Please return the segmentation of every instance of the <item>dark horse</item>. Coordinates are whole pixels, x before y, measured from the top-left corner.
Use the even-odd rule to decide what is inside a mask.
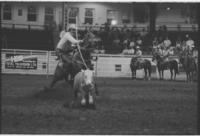
[[[136,70],[140,69],[144,69],[145,75],[144,79],[146,80],[150,80],[151,76],[151,62],[149,60],[145,59],[141,62],[136,59],[138,58],[133,57],[131,60],[130,66],[132,74],[132,79],[135,79],[136,77]]]
[[[176,77],[176,74],[180,73],[178,71],[178,62],[175,60],[164,61],[164,59],[157,53],[153,53],[153,56],[152,61],[156,60],[157,62],[157,66],[159,74],[159,79],[162,80],[164,79],[164,70],[170,69],[171,77],[171,81],[173,78],[175,81]],[[173,77],[174,75],[174,78]]]
[[[197,65],[195,61],[195,58],[189,55],[184,55],[182,56],[181,54],[180,58],[180,62],[182,65],[186,73],[187,81],[193,81],[194,79],[194,73],[197,72]]]
[[[82,70],[80,69],[86,69],[86,68],[81,58],[80,54],[81,53],[77,51],[73,57],[73,59],[71,60],[73,60],[71,64],[66,64],[60,61],[57,65],[54,73],[53,79],[50,84],[48,88],[53,88],[55,84],[59,81],[64,79],[69,82],[72,87],[73,85],[73,80],[76,74],[80,71]],[[81,50],[82,55],[85,61],[87,66],[90,68],[91,68],[91,64],[90,57],[91,59],[90,52],[87,50]],[[68,79],[69,75],[70,75],[71,80]]]

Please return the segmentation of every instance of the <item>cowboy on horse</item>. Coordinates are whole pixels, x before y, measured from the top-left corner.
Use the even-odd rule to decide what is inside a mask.
[[[75,24],[71,24],[68,28],[68,32],[64,33],[57,45],[56,49],[56,53],[58,57],[58,59],[62,62],[66,64],[70,64],[72,63],[73,53],[74,48],[80,43],[83,41],[81,40],[77,40],[74,38],[76,30],[76,28]],[[62,64],[61,62],[60,64]]]
[[[142,52],[140,48],[140,46],[136,46],[136,49],[135,54],[133,58],[134,64],[135,62],[139,69],[141,66],[140,65],[143,61],[142,56]]]

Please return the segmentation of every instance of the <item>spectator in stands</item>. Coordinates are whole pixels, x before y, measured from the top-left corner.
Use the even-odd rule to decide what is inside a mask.
[[[88,30],[87,28],[87,31],[84,37],[85,45],[85,47],[92,48],[96,48],[94,47],[95,45],[95,40],[94,42],[95,35],[93,34],[93,30],[91,26]]]
[[[74,38],[76,34],[76,29],[77,29],[75,24],[71,24],[68,29],[68,32],[65,33],[60,40],[57,45],[56,52],[57,55],[60,60],[70,65],[72,61],[73,47],[77,46],[77,43],[78,45],[81,41],[82,43],[82,40],[79,41]]]
[[[175,45],[176,51],[176,55],[178,53],[179,54],[182,50],[182,44],[183,44],[180,36],[178,36],[178,37],[175,44],[177,45]]]
[[[147,34],[146,30],[144,29],[146,28],[143,28],[140,34],[142,36],[140,37],[145,37]]]
[[[130,47],[129,45],[130,49],[128,51],[129,56],[130,55],[134,55],[135,53],[135,45],[134,44],[130,44]]]
[[[158,45],[158,41],[157,37],[154,37],[152,44],[153,45],[153,49],[156,49]]]
[[[127,55],[128,55],[128,49],[129,51],[128,46],[127,46],[123,49],[122,54]]]
[[[134,50],[136,46],[135,39],[135,37],[132,37],[130,41],[130,45],[128,46],[133,47]]]
[[[168,35],[163,42],[165,49],[170,47],[171,46],[171,42],[169,38],[168,39]]]
[[[134,27],[132,27],[130,32],[131,34],[131,39],[134,37],[136,37],[136,33],[135,32]]]
[[[139,34],[136,41],[136,45],[140,47],[141,49],[143,42],[140,35]]]

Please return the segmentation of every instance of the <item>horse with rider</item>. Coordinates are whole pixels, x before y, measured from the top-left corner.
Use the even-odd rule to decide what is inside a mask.
[[[59,80],[63,80],[64,79],[70,83],[74,90],[74,99],[77,99],[78,93],[84,94],[88,94],[90,93],[84,93],[80,91],[88,91],[88,89],[81,89],[77,89],[77,81],[73,81],[76,80],[80,80],[76,78],[82,78],[80,83],[82,88],[86,88],[82,86],[84,81],[89,73],[93,73],[92,68],[90,49],[88,49],[85,47],[79,45],[85,42],[86,42],[86,38],[83,40],[79,40],[74,37],[77,35],[77,29],[75,24],[71,24],[70,26],[69,24],[68,30],[67,32],[63,32],[58,43],[56,48],[56,52],[58,63],[56,67],[53,79],[50,84],[48,88],[47,86],[46,89],[52,88]],[[84,86],[89,86],[93,87],[93,89],[89,89],[91,91],[95,91],[96,95],[98,93],[97,91],[96,84],[93,79],[93,76],[86,80],[92,80],[89,82],[85,82]],[[85,74],[85,76],[77,76],[80,72]],[[87,37],[87,40],[89,40],[89,37]],[[93,92],[89,94],[94,94]],[[89,98],[90,97],[84,96],[85,97]],[[70,81],[69,79],[70,76]]]
[[[136,50],[134,55],[131,60],[130,66],[132,74],[132,79],[135,79],[136,77],[136,70],[140,69],[144,69],[145,75],[144,79],[149,80],[150,80],[151,76],[151,63],[150,61],[146,59],[142,59],[142,52],[140,48],[140,46],[136,46]]]
[[[196,46],[195,48],[195,44],[193,39],[188,35],[186,35],[187,40],[184,42],[182,44],[179,48],[179,50],[178,54],[180,62],[186,73],[186,77],[187,81],[193,81],[194,79],[194,73],[197,72],[198,72],[198,51]]]
[[[171,42],[167,36],[163,41],[161,41],[156,45],[154,45],[152,53],[153,56],[152,61],[156,60],[157,62],[157,66],[159,74],[160,81],[162,79],[164,79],[164,70],[170,69],[171,76],[171,80],[174,79],[175,81],[176,77],[176,74],[180,73],[178,71],[178,64],[177,60],[171,59],[170,56],[174,54],[174,47],[171,46]]]

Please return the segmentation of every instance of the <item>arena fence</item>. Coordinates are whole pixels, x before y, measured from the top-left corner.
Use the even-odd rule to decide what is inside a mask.
[[[2,49],[1,51],[2,59],[1,63],[2,73],[12,74],[45,75],[50,76],[48,75],[53,75],[55,69],[58,62],[59,61],[55,60],[56,56],[55,55],[55,51],[50,51],[30,50],[8,49]],[[117,54],[119,55],[103,54],[92,54],[92,62],[94,66],[94,70],[97,77],[131,77],[130,61],[132,56],[130,55],[125,55]],[[151,61],[152,60],[152,56],[150,55],[146,55],[142,58],[150,60],[152,64],[152,77],[157,79],[158,75],[157,69],[156,67],[156,63]],[[141,79],[144,75],[144,71],[142,70],[137,70],[137,77]],[[165,70],[165,78],[168,79],[170,78],[170,74],[169,70]],[[177,79],[185,79],[185,74],[179,74],[178,76],[177,74]],[[178,57],[176,56],[171,56],[170,59],[176,59],[178,62]],[[22,60],[23,58],[23,61],[17,61],[13,63],[14,58],[16,61],[17,59]]]

